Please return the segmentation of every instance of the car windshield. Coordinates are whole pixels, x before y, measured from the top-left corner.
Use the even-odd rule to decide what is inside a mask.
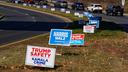
[[[82,8],[83,4],[81,3],[76,3],[76,6],[81,6]]]
[[[116,8],[121,8],[121,6],[116,6]]]
[[[95,5],[95,7],[103,7],[100,5]]]

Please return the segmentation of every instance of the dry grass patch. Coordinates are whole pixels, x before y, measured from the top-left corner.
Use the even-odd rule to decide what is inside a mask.
[[[15,72],[21,71],[22,72],[61,72],[127,72],[128,62],[127,54],[128,52],[128,34],[124,32],[119,31],[117,34],[113,31],[109,32],[110,31],[102,31],[95,33],[93,37],[93,34],[89,35],[90,34],[85,34],[86,37],[85,37],[87,44],[88,42],[87,46],[79,46],[77,47],[73,46],[67,47],[63,47],[59,46],[56,48],[56,46],[52,46],[48,45],[49,35],[41,36],[41,35],[37,37],[30,40],[25,41],[11,45],[4,47],[0,48],[0,69],[4,72],[4,71]],[[57,52],[62,52],[63,55],[61,56],[56,56],[55,68],[51,69],[47,68],[42,68],[27,66],[24,65],[26,49],[27,44],[28,45],[33,45],[45,47],[50,47],[58,49],[57,50]],[[80,30],[74,30],[75,34],[77,31],[78,33],[82,31]],[[108,35],[103,33],[108,33]]]

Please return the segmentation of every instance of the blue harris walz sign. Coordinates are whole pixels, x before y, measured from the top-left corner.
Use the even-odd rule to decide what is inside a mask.
[[[89,25],[94,24],[96,25],[96,28],[99,28],[99,20],[89,20]]]
[[[83,16],[86,16],[89,20],[90,17],[94,17],[91,13],[87,12],[82,13],[85,15]]]
[[[66,46],[70,46],[70,43],[72,34],[72,30],[60,29],[51,29],[49,43],[51,45],[59,45]]]

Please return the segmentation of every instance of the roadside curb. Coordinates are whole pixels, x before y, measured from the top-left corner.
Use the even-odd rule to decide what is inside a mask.
[[[44,33],[46,34],[42,34],[31,37],[21,40],[13,42],[6,44],[0,46],[0,48],[4,47],[18,43],[22,42],[36,38],[42,36],[48,35],[50,33]]]

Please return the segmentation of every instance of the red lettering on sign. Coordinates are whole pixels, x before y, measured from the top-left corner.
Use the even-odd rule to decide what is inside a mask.
[[[72,40],[80,40],[84,39],[84,34],[72,34]]]
[[[95,27],[93,26],[84,26],[84,29],[91,30]]]
[[[31,55],[32,56],[37,56],[44,57],[48,57],[48,59],[51,55],[51,50],[50,49],[46,49],[36,48],[32,48]]]

